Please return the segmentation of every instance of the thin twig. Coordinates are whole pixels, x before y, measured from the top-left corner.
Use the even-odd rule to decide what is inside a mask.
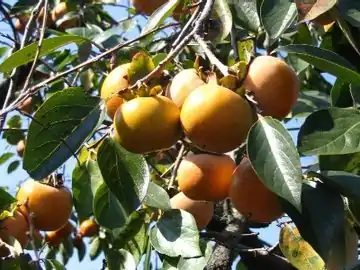
[[[179,43],[184,37],[187,33],[193,23],[198,16],[198,15],[200,11],[200,7],[197,7],[195,11],[191,16],[176,39],[173,43],[172,46],[173,48],[176,47]]]
[[[185,143],[184,145],[182,142],[178,155],[174,164],[175,164],[173,169],[169,184],[168,185],[168,189],[172,188],[177,175],[177,172],[183,157],[184,153],[186,149]]]
[[[30,82],[30,80],[35,70],[36,65],[39,58],[42,45],[45,33],[46,25],[47,20],[48,16],[44,15],[40,32],[40,37],[38,43],[37,48],[33,62],[30,70],[24,84],[22,91],[23,92],[26,90]],[[43,0],[45,1],[44,6],[44,14],[47,14],[48,4],[48,0]]]
[[[0,116],[5,114],[13,110],[20,104],[29,97],[37,92],[37,90],[52,82],[69,74],[81,68],[92,64],[107,56],[120,49],[128,46],[134,43],[155,32],[174,26],[178,25],[178,23],[172,23],[159,27],[145,34],[133,39],[123,43],[117,45],[103,53],[95,57],[83,62],[76,66],[63,72],[57,74],[29,88],[26,91],[19,95],[19,97],[6,108],[2,109],[0,112]]]
[[[209,59],[212,64],[215,65],[224,76],[228,76],[229,75],[228,71],[228,67],[222,63],[220,61],[209,48],[204,40],[197,34],[196,35],[195,33],[194,38],[199,45],[204,51],[204,52]]]

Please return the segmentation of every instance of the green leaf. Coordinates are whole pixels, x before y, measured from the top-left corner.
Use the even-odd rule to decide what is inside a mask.
[[[295,117],[300,117],[307,116],[311,113],[320,109],[327,108],[330,106],[330,100],[328,95],[324,93],[317,91],[311,90],[307,90],[309,91],[304,91],[300,92],[298,97],[297,102],[293,108],[292,109],[292,116]]]
[[[319,158],[319,167],[321,171],[343,171],[352,173],[360,175],[360,152],[355,153],[342,155],[320,155]]]
[[[148,226],[145,222],[146,214],[145,212],[140,210],[141,211],[136,211],[132,213],[126,223],[121,229],[117,229],[113,230],[114,240],[113,246],[117,249],[124,249],[130,252],[134,257],[137,264],[140,260],[146,249],[147,231]]]
[[[124,212],[128,215],[137,208],[146,195],[150,179],[150,174],[148,166],[145,159],[142,155],[131,153],[127,151],[111,138],[106,138],[102,143],[97,154],[97,159],[101,173],[108,187],[117,198]]]
[[[337,79],[331,90],[330,94],[331,98],[331,103],[333,107],[344,107],[342,108],[351,107],[353,104],[353,100],[350,91],[350,84],[346,82],[344,82],[340,79]]]
[[[88,217],[92,214],[93,210],[93,199],[99,186],[103,183],[103,179],[97,162],[93,160],[88,156],[87,156],[85,161],[81,163],[80,167],[77,163],[73,171],[72,178],[72,190],[74,206],[77,213],[80,219],[83,219]],[[81,159],[81,156],[78,158]]]
[[[308,270],[315,269],[325,269],[325,264],[321,257],[320,257],[307,241],[302,238],[297,228],[291,225],[287,224],[283,227],[282,227],[280,232],[279,247],[281,251],[291,264],[298,269]]]
[[[94,197],[93,204],[94,216],[98,224],[99,224],[110,229],[118,228],[124,225],[127,217],[128,216],[124,209],[115,196],[109,189],[105,183],[102,183],[98,188]]]
[[[131,85],[135,84],[138,80],[142,78],[153,70],[155,67],[150,56],[147,53],[143,52],[137,52],[132,59],[130,66],[128,70],[128,80],[130,85]]]
[[[212,9],[213,14],[221,23],[220,29],[221,29],[219,38],[217,39],[220,41],[224,39],[228,36],[231,31],[232,27],[232,15],[230,9],[228,5],[228,1],[224,0],[215,0],[214,2],[213,11]]]
[[[17,51],[11,55],[0,64],[0,72],[10,72],[14,68],[28,63],[34,60],[35,56],[38,46],[38,42],[35,42],[26,46],[21,50]],[[40,57],[49,53],[65,45],[72,43],[80,44],[84,41],[83,37],[71,35],[65,35],[56,37],[49,38],[44,40],[42,44],[40,53]]]
[[[321,180],[323,180],[324,184],[332,188],[333,188],[342,194],[343,196],[348,197],[354,200],[359,200],[360,202],[360,177],[351,173],[334,171],[322,171],[321,174],[322,175]]]
[[[213,246],[211,242],[210,241],[206,242],[200,240],[200,248],[202,252],[203,256],[194,258],[187,258],[181,257],[178,263],[177,268],[180,270],[186,270],[201,269],[205,269],[206,266],[212,254],[213,250]]]
[[[4,153],[0,156],[0,165],[2,165],[6,162],[12,157],[14,156],[14,153],[8,152]]]
[[[107,266],[109,270],[115,270],[124,269],[135,270],[136,268],[136,263],[132,254],[129,252],[125,250],[117,250],[111,249],[107,252],[106,256]]]
[[[24,139],[25,137],[24,132],[21,130],[17,130],[21,128],[22,123],[21,119],[19,115],[14,115],[7,121],[7,125],[9,128],[13,128],[13,130],[11,129],[4,131],[2,137],[11,145],[16,145],[19,141]]]
[[[282,124],[277,120],[270,117],[260,117],[258,121],[254,124],[248,134],[247,142],[247,151],[249,159],[258,176],[265,185],[272,191],[289,202],[301,212],[301,201],[302,175],[299,155],[290,135]]]
[[[101,245],[101,241],[99,237],[94,237],[90,245],[90,260],[92,261],[96,259],[100,254],[102,250]]]
[[[194,220],[193,216],[185,211],[177,209],[174,209],[165,213],[150,231],[150,240],[155,250],[162,254],[173,257],[179,256],[186,257],[190,257],[190,258],[202,255],[199,245],[199,235],[195,220]]]
[[[147,205],[148,206],[160,209],[165,211],[171,209],[170,200],[170,198],[168,194],[163,188],[156,184],[150,181],[147,193],[143,201],[143,203]]]
[[[44,259],[44,262],[50,266],[52,268],[50,269],[59,270],[65,270],[65,268],[60,262],[55,259]]]
[[[16,200],[12,195],[11,195],[4,189],[0,187],[0,211],[2,211],[6,210],[9,206],[11,204],[17,201]]]
[[[272,41],[276,41],[280,36],[294,21],[296,17],[297,13],[296,4],[286,0],[275,0],[271,1],[263,0],[260,6],[260,16],[263,27],[264,26],[265,30],[269,36]]]
[[[78,88],[70,88],[56,93],[48,98],[36,112],[30,124],[24,156],[24,162],[23,167],[33,179],[41,179],[49,175],[75,153],[97,126],[103,117],[103,113],[101,109],[102,102],[100,98],[88,95],[87,93]]]
[[[179,0],[169,0],[164,4],[154,11],[152,15],[149,18],[147,22],[143,28],[141,34],[139,35],[144,35],[150,32],[155,29],[162,24],[167,17],[169,17],[181,1]],[[150,41],[152,41],[152,36],[153,38],[154,34],[151,34],[141,41],[143,45],[147,44]]]
[[[234,1],[229,1],[229,4],[232,11],[234,22],[235,24],[240,26],[254,33],[257,33],[261,25],[260,23],[260,19],[257,10],[257,0],[249,0],[247,1],[238,0]]]
[[[360,83],[360,74],[356,71],[355,67],[351,64],[344,58],[337,54],[331,51],[319,48],[314,46],[302,44],[293,44],[277,48],[277,51],[282,51],[286,52],[290,54],[294,54],[303,60],[313,65],[322,71],[327,72],[341,79],[346,82]]]
[[[323,184],[317,183],[315,188],[307,184],[303,184],[302,193],[302,214],[287,202],[283,199],[282,201],[284,209],[299,230],[301,235],[314,249],[322,258],[326,263],[328,258],[330,251],[337,247],[344,238],[344,206],[343,201],[339,193],[327,187]]]
[[[360,141],[358,135],[360,131],[360,113],[358,110],[351,108],[340,108],[332,107],[334,108],[320,110],[307,117],[299,132],[298,139],[298,147],[300,152],[305,155],[311,155],[315,154],[320,155],[345,154],[360,152]]]
[[[356,27],[360,27],[360,4],[358,1],[348,0],[341,0],[343,1],[339,1],[338,6],[339,4],[339,8],[342,14],[345,15],[347,21],[351,24]]]
[[[16,170],[20,164],[20,161],[18,160],[14,160],[16,161],[11,162],[8,167],[7,169],[7,173],[9,174]]]

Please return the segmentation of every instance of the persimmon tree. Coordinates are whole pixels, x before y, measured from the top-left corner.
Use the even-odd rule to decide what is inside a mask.
[[[28,181],[12,180],[20,189],[15,195],[0,183],[0,269],[64,269],[76,250],[80,265],[89,249],[91,261],[102,256],[104,269],[230,269],[236,260],[236,269],[357,269],[360,216],[359,140],[360,64],[360,3],[356,0],[199,0],[116,1],[108,0],[67,1],[51,0],[21,0],[14,2],[0,1],[0,13],[11,32],[1,34],[0,135],[6,150],[0,154],[0,164],[9,178],[21,165],[28,175]],[[272,246],[253,231],[257,228],[268,228],[273,222],[280,228],[279,241]],[[295,142],[290,134],[291,123],[302,121]],[[304,157],[314,158],[314,165],[303,167],[302,163]],[[112,17],[109,8],[120,11],[124,18]]]

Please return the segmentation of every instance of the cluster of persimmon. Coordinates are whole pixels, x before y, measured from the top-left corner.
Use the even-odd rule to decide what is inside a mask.
[[[69,5],[65,2],[61,2],[55,6],[47,15],[46,22],[46,27],[53,27],[56,22],[60,22],[57,24],[57,28],[61,30],[65,30],[76,26],[79,20],[75,17],[73,17],[68,20],[59,21],[69,12]],[[24,33],[25,29],[30,17],[28,13],[17,16],[14,25],[16,30],[20,32],[20,33]],[[44,17],[44,8],[42,8],[39,13],[36,20],[39,25],[41,25]]]
[[[13,210],[13,214],[0,221],[0,238],[7,243],[11,237],[15,238],[20,244],[22,248],[26,248],[29,243],[29,233],[31,224],[34,232],[32,236],[34,240],[40,243],[44,240],[48,245],[56,247],[66,238],[76,231],[74,225],[69,221],[72,210],[72,196],[69,190],[65,187],[61,185],[52,185],[47,182],[41,182],[30,179],[23,183],[16,195],[17,203],[17,208]],[[98,232],[99,228],[98,224],[92,219],[81,221],[76,237],[78,238],[94,236]],[[0,256],[8,256],[10,252],[6,249],[0,249]],[[44,231],[45,237],[39,232]]]
[[[185,137],[194,146],[204,153],[185,157],[179,167],[177,176],[180,193],[171,199],[173,207],[184,208],[194,215],[199,227],[205,226],[210,220],[213,210],[213,203],[230,197],[237,210],[257,222],[270,222],[281,216],[282,211],[276,195],[266,188],[257,175],[247,158],[243,159],[238,167],[226,153],[233,151],[245,142],[249,130],[258,118],[255,108],[264,116],[271,116],[280,120],[284,119],[290,112],[297,100],[299,89],[299,83],[296,73],[281,59],[270,56],[258,56],[251,63],[243,83],[246,93],[252,97],[253,104],[245,97],[228,88],[209,81],[205,82],[196,69],[184,69],[173,77],[166,95],[140,96],[127,100],[115,94],[129,87],[128,73],[131,64],[123,64],[114,69],[105,79],[101,89],[101,96],[105,99],[108,116],[114,120],[114,139],[125,149],[133,153],[144,154],[171,148],[180,138]]]

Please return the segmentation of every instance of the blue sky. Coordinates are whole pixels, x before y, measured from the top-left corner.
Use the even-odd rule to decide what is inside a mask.
[[[20,168],[11,174],[7,175],[7,165],[16,158],[13,158],[4,165],[0,166],[0,177],[2,186],[8,186],[11,193],[15,194],[16,185],[21,181],[26,180],[28,177],[26,172]],[[89,258],[87,254],[83,262],[79,263],[76,252],[67,266],[68,269],[82,269],[97,270],[101,268],[103,256],[100,256],[97,260],[92,262],[87,258]],[[279,229],[275,224],[266,229],[258,230],[267,242],[274,243],[278,240]],[[106,8],[117,21],[127,16],[122,8],[108,6]],[[0,139],[0,153],[9,152],[15,152],[15,147],[10,146]],[[65,175],[66,179],[71,179],[71,174],[75,163],[74,160],[71,160],[66,163],[66,168]],[[299,127],[304,120],[299,119],[294,119],[285,126],[293,128]],[[314,159],[310,158],[302,158],[302,165],[308,165],[312,163]],[[9,30],[5,23],[0,23],[0,30],[4,33],[8,33]],[[296,142],[297,136],[297,131],[290,131],[291,135],[295,143]],[[140,23],[144,23],[144,18],[138,17]],[[137,33],[136,30],[129,34],[130,37]],[[123,4],[127,0],[118,2],[119,4]],[[4,1],[11,4],[15,1]],[[87,238],[85,242],[89,242]],[[333,80],[329,77],[328,77],[331,81]],[[12,115],[10,114],[8,118]]]

